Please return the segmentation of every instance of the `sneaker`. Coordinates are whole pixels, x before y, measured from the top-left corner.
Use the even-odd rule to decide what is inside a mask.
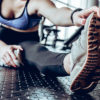
[[[87,18],[87,19],[86,23],[82,32],[81,35],[78,40],[76,40],[73,44],[73,46],[71,50],[71,62],[73,69],[72,69],[70,78],[71,80],[71,84],[70,88],[73,92],[80,91],[85,91],[89,92],[93,90],[97,84],[99,79],[100,79],[100,75],[97,78],[97,74],[98,72],[100,73],[99,60],[100,55],[99,50],[100,38],[99,34],[100,36],[100,18],[97,17],[97,14],[93,13]]]

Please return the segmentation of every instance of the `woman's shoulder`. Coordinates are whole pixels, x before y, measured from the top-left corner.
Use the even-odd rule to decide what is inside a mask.
[[[37,14],[37,13],[41,6],[43,6],[45,2],[51,1],[49,0],[29,0],[27,6],[29,15]]]
[[[29,0],[29,3],[34,4],[47,3],[47,2],[50,3],[53,1],[49,0]]]
[[[35,13],[39,11],[38,10],[42,9],[41,10],[43,9],[41,8],[45,8],[42,6],[54,5],[54,3],[50,0],[29,0],[28,7],[28,8],[31,13],[34,13],[35,10]]]

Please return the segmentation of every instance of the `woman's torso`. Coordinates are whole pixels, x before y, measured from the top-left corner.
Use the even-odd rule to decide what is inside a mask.
[[[40,17],[35,14],[35,10],[33,8],[34,12],[33,10],[34,13],[32,14],[30,9],[29,6],[30,2],[27,2],[27,0],[21,1],[23,0],[18,0],[22,3],[18,5],[18,10],[14,10],[17,9],[17,5],[13,10],[12,8],[14,7],[11,7],[11,5],[8,6],[6,7],[7,2],[2,2],[3,0],[0,0],[2,5],[1,4],[0,15],[0,20],[3,26],[3,27],[1,28],[2,31],[2,29],[3,28],[3,30],[4,30],[4,26],[7,31],[7,28],[15,32],[14,34],[13,32],[11,33],[12,32],[5,33],[5,31],[1,32],[0,33],[1,37],[7,37],[5,38],[9,37],[8,39],[8,41],[10,37],[11,38],[13,39],[14,38],[13,35],[16,37],[16,36],[19,37],[25,38],[25,34],[22,33],[27,33],[26,37],[28,38],[28,36],[29,32],[31,35],[29,37],[31,38],[32,36],[34,37],[32,34],[33,34],[35,33],[32,32],[37,31],[38,27],[37,27],[41,18],[42,17]],[[5,12],[7,8],[7,12],[9,13],[5,13]],[[15,34],[19,32],[21,34]],[[18,4],[18,2],[15,3]],[[16,11],[20,10],[19,11],[19,12]],[[36,38],[38,37],[37,35]],[[9,3],[10,5],[10,1]],[[36,33],[34,34],[36,35]],[[5,0],[6,1],[8,0]]]
[[[41,17],[39,17],[36,13],[35,9],[31,7],[35,6],[33,4],[32,2],[30,5],[30,1],[32,0],[23,0],[25,1],[21,0],[0,0],[1,9],[0,10],[0,23],[1,23],[6,26],[9,26],[6,28],[9,28],[23,31],[32,30],[34,27],[36,31],[36,27],[39,28],[37,27],[41,19]],[[11,6],[12,5],[14,6]]]

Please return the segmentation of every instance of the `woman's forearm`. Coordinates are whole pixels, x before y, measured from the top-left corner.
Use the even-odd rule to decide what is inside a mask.
[[[73,25],[71,19],[72,10],[71,9],[66,7],[58,8],[56,7],[54,3],[49,0],[38,0],[36,1],[37,7],[36,5],[37,9],[38,10],[36,10],[38,14],[43,16],[50,20],[53,24],[60,26],[72,26]]]
[[[0,49],[2,46],[6,46],[7,44],[1,40],[0,41]]]
[[[63,26],[70,26],[74,25],[71,20],[71,18],[72,10],[66,7],[62,7],[64,8],[59,8],[56,14],[54,21],[56,25]]]

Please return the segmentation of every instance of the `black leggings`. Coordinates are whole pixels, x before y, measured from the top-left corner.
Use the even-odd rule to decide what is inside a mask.
[[[24,33],[13,31],[9,29],[2,27],[0,27],[0,39],[6,43],[8,44],[12,44],[21,45],[24,50],[22,53],[22,56],[24,63],[28,65],[29,66],[34,66],[32,67],[36,66],[39,70],[41,72],[45,74],[46,75],[60,76],[64,76],[68,75],[64,69],[63,64],[64,57],[67,55],[64,53],[55,53],[50,51],[45,47],[41,44],[39,43],[39,39],[38,32],[31,33],[33,32],[28,33]]]

